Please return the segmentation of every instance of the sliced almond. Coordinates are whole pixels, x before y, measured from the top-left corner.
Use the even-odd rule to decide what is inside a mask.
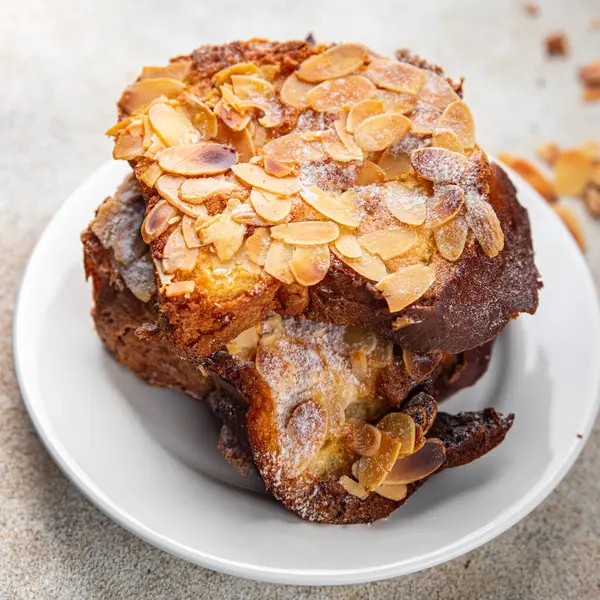
[[[229,194],[238,187],[234,184],[222,178],[214,177],[205,177],[203,178],[189,178],[184,180],[179,191],[179,195],[182,200],[195,204],[199,204],[204,203],[210,196]]]
[[[422,448],[409,456],[398,458],[389,474],[385,479],[385,485],[409,484],[427,477],[440,468],[446,460],[446,450],[444,444],[437,438],[427,439]]]
[[[146,151],[149,148],[152,142],[152,138],[155,132],[151,125],[149,118],[147,114],[142,116],[143,128],[143,146]]]
[[[165,146],[157,135],[153,134],[151,137],[151,142],[144,155],[145,156],[152,159],[155,159],[159,152],[163,150]]]
[[[387,477],[389,470],[393,468],[400,450],[400,442],[399,442],[384,432],[382,431],[380,445],[375,455],[371,457],[363,457],[359,459],[357,467],[358,481],[367,490],[371,490],[382,483]]]
[[[417,233],[414,230],[406,228],[385,228],[359,237],[358,240],[361,246],[365,248],[372,254],[377,254],[385,261],[404,254],[417,243],[418,239]]]
[[[355,132],[355,139],[358,146],[366,151],[373,152],[383,150],[390,146],[407,133],[411,127],[411,121],[403,115],[396,113],[384,113],[386,114],[376,115],[363,120],[358,126]]]
[[[163,259],[162,264],[164,272],[168,274],[174,273],[177,271],[183,271],[187,272],[192,270],[195,266],[198,256],[198,250],[188,248],[185,242],[181,229],[178,225],[171,233],[163,249]]]
[[[153,162],[143,170],[138,175],[139,180],[147,186],[153,188],[156,182],[163,172],[158,163]]]
[[[345,489],[347,493],[351,495],[359,498],[360,500],[364,500],[368,498],[369,494],[358,482],[352,479],[346,475],[343,475],[339,481],[340,485]]]
[[[441,148],[420,148],[412,152],[411,157],[411,161],[413,166],[418,173],[425,178],[436,183],[459,183],[468,164],[467,160],[463,155]]]
[[[194,61],[175,61],[164,67],[156,66],[146,66],[144,67],[140,76],[140,80],[162,78],[168,78],[183,81],[186,77],[194,65]]]
[[[190,217],[185,214],[181,222],[181,228],[183,237],[187,247],[192,249],[200,247],[202,244],[197,234],[195,226],[196,220]]]
[[[392,91],[411,94],[417,94],[423,85],[425,79],[422,70],[407,63],[399,62],[388,59],[382,59],[371,62],[365,74],[378,86]]]
[[[227,83],[219,88],[222,96],[222,100],[227,107],[238,113],[240,117],[243,117],[247,109],[243,105],[243,100],[235,94],[231,85]]]
[[[300,191],[301,187],[297,177],[275,177],[266,173],[262,167],[248,163],[233,165],[232,170],[237,177],[249,186],[256,187],[269,192],[282,196],[289,196]]]
[[[350,109],[347,120],[346,128],[349,133],[354,133],[357,127],[367,118],[381,114],[385,112],[383,104],[380,100],[372,99],[367,99],[353,105]]]
[[[339,236],[335,241],[334,244],[336,248],[344,257],[356,259],[362,255],[363,250],[356,237],[351,231],[342,229]]]
[[[385,174],[387,180],[401,179],[405,175],[415,173],[408,153],[396,151],[393,146],[384,151],[384,152],[379,160],[378,165]]]
[[[420,383],[427,375],[431,374],[440,362],[442,358],[442,351],[435,351],[425,354],[419,354],[403,348],[402,353],[404,365],[408,373],[413,380]]]
[[[189,176],[218,174],[228,170],[237,162],[237,154],[233,148],[210,142],[167,148],[160,152],[157,158],[162,169],[168,172]]]
[[[382,89],[378,89],[374,97],[375,100],[382,102],[384,108],[384,112],[388,112],[404,114],[410,113],[414,108],[417,102],[418,97],[412,94],[400,93]]]
[[[432,147],[440,147],[457,153],[464,154],[464,148],[457,134],[452,129],[443,129],[439,127],[433,131],[432,142]]]
[[[322,281],[329,269],[330,263],[330,254],[328,246],[323,245],[319,246],[305,246],[295,248],[292,258],[289,264],[291,270],[297,283],[306,287],[314,285]]]
[[[386,173],[376,164],[370,161],[366,160],[357,166],[356,167],[355,178],[353,182],[353,186],[365,186],[386,182]]]
[[[555,184],[556,194],[563,195],[578,196],[582,195],[588,180],[590,179],[592,171],[592,157],[586,152],[579,150],[570,150],[560,153],[554,166]]]
[[[411,188],[396,182],[388,182],[385,186],[385,201],[388,208],[392,215],[401,222],[411,225],[421,225],[425,221],[427,213],[427,204],[428,196],[417,189]]]
[[[445,78],[431,71],[424,69],[422,72],[425,79],[424,83],[419,93],[419,98],[426,103],[434,106],[440,110],[444,110],[452,102],[460,100],[460,98],[454,89]]]
[[[405,413],[401,412],[390,413],[382,418],[377,425],[377,429],[381,430],[400,442],[402,453],[410,453],[414,450],[416,432],[415,427],[415,423],[411,417]]]
[[[247,225],[252,225],[260,227],[264,227],[271,224],[258,215],[250,203],[243,203],[233,209],[231,213],[232,219],[238,223],[241,223]]]
[[[248,126],[240,131],[235,131],[224,126],[221,126],[218,131],[217,140],[221,143],[232,146],[238,155],[238,162],[242,163],[250,161],[254,157],[255,151],[255,145],[249,129],[252,122],[250,122]]]
[[[475,145],[475,129],[474,120],[471,112],[467,105],[461,101],[456,101],[447,106],[439,119],[437,123],[437,127],[443,129],[448,129],[454,131],[458,137],[463,147],[469,149]]]
[[[183,295],[189,295],[193,293],[195,288],[195,282],[190,280],[186,281],[181,281],[173,282],[166,284],[165,288],[164,293],[166,297],[175,297]]]
[[[243,332],[226,344],[227,350],[230,354],[235,356],[241,360],[253,360],[256,354],[259,338],[256,327],[251,327]]]
[[[438,122],[442,112],[434,106],[420,102],[417,102],[410,115],[410,117],[412,124],[412,130],[414,133],[426,136],[432,135],[433,131],[438,127]]]
[[[258,68],[258,73],[262,78],[268,80],[266,81],[272,82],[276,79],[279,74],[281,69],[279,65],[270,65],[266,64],[268,65],[263,65]]]
[[[375,287],[382,293],[388,304],[389,311],[393,313],[397,312],[405,308],[420,298],[431,286],[435,280],[435,269],[431,266],[418,264],[400,269],[381,280]]]
[[[251,119],[251,115],[247,114],[243,115],[236,111],[228,104],[221,100],[217,104],[214,109],[214,114],[221,119],[221,120],[226,126],[235,131],[240,131],[246,128]]]
[[[246,226],[233,220],[231,212],[240,204],[239,201],[233,199],[228,202],[227,209],[222,213],[209,225],[201,229],[199,234],[203,244],[213,244],[218,257],[221,262],[229,261],[237,254],[243,243],[246,230]]]
[[[302,110],[309,108],[309,104],[306,95],[314,86],[313,85],[302,81],[293,73],[284,82],[280,91],[280,98],[282,103],[297,109]]]
[[[585,252],[586,248],[585,239],[581,225],[574,212],[568,207],[566,205],[557,203],[553,207],[557,214],[574,238],[581,250]]]
[[[372,456],[376,454],[379,448],[382,436],[380,430],[370,424],[367,423],[363,424],[349,426],[346,438],[351,449],[363,456]]]
[[[167,229],[169,222],[177,213],[176,209],[164,200],[160,200],[151,209],[146,216],[142,224],[141,231],[142,237],[145,243],[150,244],[153,240],[157,238]]]
[[[438,228],[435,232],[435,237],[436,245],[441,255],[448,261],[455,261],[459,259],[464,249],[468,233],[468,225],[465,218],[459,214],[457,217]]]
[[[292,201],[286,197],[281,197],[266,191],[253,188],[250,197],[251,204],[258,215],[270,223],[277,223],[285,219],[290,212],[292,205]]]
[[[434,189],[434,196],[428,199],[427,204],[427,212],[426,225],[430,227],[439,227],[456,216],[464,204],[464,193],[461,187],[453,184],[435,184]]]
[[[366,77],[356,75],[343,78],[326,81],[316,86],[305,95],[312,109],[318,112],[336,112],[347,105],[351,105],[371,97],[375,92],[375,87]]]
[[[379,281],[387,276],[387,269],[384,262],[380,257],[373,255],[366,251],[363,251],[359,258],[349,258],[342,255],[341,258],[346,264],[359,274],[372,281]]]
[[[288,284],[294,283],[295,279],[289,265],[293,255],[293,248],[279,240],[275,240],[270,246],[266,256],[264,267],[265,271],[281,282]]]
[[[350,228],[356,228],[360,223],[360,216],[352,202],[350,194],[346,194],[345,198],[346,202],[341,202],[331,194],[315,186],[310,186],[302,189],[301,195],[305,202],[322,214],[335,222]]]
[[[467,222],[485,253],[491,258],[495,257],[501,252],[504,247],[504,236],[502,230],[501,225],[495,212],[491,205],[486,201],[477,199],[469,199],[467,206]]]
[[[271,228],[271,235],[276,240],[281,240],[287,244],[307,246],[326,244],[336,239],[339,234],[339,228],[337,224],[330,221],[302,221],[277,225]]]
[[[259,98],[268,98],[274,96],[275,92],[271,83],[265,79],[257,76],[241,75],[232,75],[231,80],[235,95],[243,101],[253,100]]]
[[[286,135],[276,138],[266,144],[263,148],[263,153],[271,157],[284,163],[291,162],[302,164],[322,160],[326,156],[318,141],[306,139],[306,137],[299,133],[291,133]]]
[[[200,137],[203,139],[212,139],[216,137],[218,132],[218,123],[217,118],[210,108],[190,93],[183,93],[181,100],[188,115]]]
[[[341,44],[333,47],[319,54],[312,56],[300,64],[296,72],[297,77],[303,81],[314,83],[344,76],[354,72],[363,65],[367,58],[367,54],[363,46],[358,44]]]
[[[144,137],[143,126],[141,122],[135,122],[130,125],[123,131],[116,138],[113,150],[113,158],[117,160],[132,160],[144,154]]]
[[[246,255],[255,263],[260,266],[264,266],[266,261],[267,254],[271,244],[271,236],[267,227],[257,227],[251,236],[247,238],[245,245]]]
[[[147,105],[154,100],[162,96],[169,98],[175,98],[185,87],[183,83],[175,79],[163,77],[147,79],[137,82],[130,86],[124,93],[119,101],[119,105],[122,110],[128,114]]]
[[[156,182],[155,187],[159,194],[169,202],[173,206],[188,216],[196,218],[206,214],[206,208],[201,205],[195,205],[182,201],[179,197],[179,189],[185,180],[185,178],[168,174],[164,174]]]
[[[390,500],[398,502],[404,499],[408,492],[408,487],[405,485],[387,485],[383,484],[385,485],[376,486],[373,491],[379,495]]]
[[[392,323],[392,330],[397,331],[416,323],[411,317],[397,317]]]
[[[167,146],[173,146],[193,143],[199,137],[194,127],[186,115],[182,112],[165,103],[160,103],[152,105],[148,112],[148,117],[151,125],[163,143]]]
[[[248,62],[240,62],[222,69],[212,76],[212,81],[215,86],[219,87],[228,82],[232,75],[239,75],[244,74],[251,75],[258,72],[258,68],[254,63]]]
[[[294,167],[288,163],[283,163],[278,160],[273,158],[269,156],[264,157],[263,166],[264,170],[270,175],[277,177],[285,177],[294,174]]]
[[[502,153],[497,157],[508,166],[514,170],[520,175],[541,195],[550,203],[554,203],[557,198],[554,186],[550,180],[534,165],[524,158],[519,157],[506,153]]]

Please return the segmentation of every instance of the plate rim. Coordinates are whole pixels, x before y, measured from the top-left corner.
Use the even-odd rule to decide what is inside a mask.
[[[149,528],[128,512],[123,510],[102,492],[77,464],[58,438],[49,422],[44,422],[45,415],[36,406],[35,393],[26,376],[22,350],[25,340],[21,334],[23,315],[23,298],[31,276],[31,266],[37,258],[46,239],[58,225],[77,197],[85,193],[88,187],[93,187],[96,180],[116,170],[114,161],[108,161],[95,171],[69,195],[50,220],[39,237],[22,272],[14,309],[12,335],[14,366],[23,401],[39,438],[59,468],[83,495],[107,516],[131,533],[155,547],[194,564],[231,575],[272,583],[299,585],[336,585],[364,583],[417,572],[452,560],[494,539],[509,529],[538,507],[558,485],[570,470],[586,443],[600,408],[600,366],[593,375],[592,388],[596,390],[596,397],[591,406],[590,416],[583,429],[581,443],[575,444],[558,469],[531,488],[525,496],[502,512],[491,522],[439,551],[425,554],[408,565],[403,561],[382,566],[357,569],[297,569],[266,567],[216,556],[180,543]],[[587,262],[569,235],[576,252],[571,252],[578,269],[585,280],[596,309],[591,317],[590,329],[596,332],[596,337],[600,340],[600,307],[597,290]],[[494,158],[508,173],[518,191],[525,190],[553,219],[559,219],[552,209],[527,182],[500,161]],[[43,407],[41,394],[36,403]]]

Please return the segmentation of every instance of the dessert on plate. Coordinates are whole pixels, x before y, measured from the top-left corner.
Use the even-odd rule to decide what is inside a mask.
[[[268,489],[286,508],[309,520],[326,523],[368,523],[388,516],[436,472],[473,461],[502,442],[514,419],[489,408],[482,412],[451,415],[438,410],[438,402],[480,379],[489,363],[493,339],[519,312],[536,312],[540,282],[534,260],[529,221],[506,174],[476,145],[473,118],[462,98],[462,85],[446,79],[441,70],[404,51],[389,60],[358,44],[324,45],[253,40],[201,48],[162,67],[147,67],[119,99],[119,122],[107,132],[115,137],[114,158],[128,160],[133,169],[113,197],[104,201],[83,237],[86,275],[93,281],[94,319],[100,338],[118,360],[150,384],[176,389],[205,402],[222,421],[219,449],[242,475],[254,468]]]

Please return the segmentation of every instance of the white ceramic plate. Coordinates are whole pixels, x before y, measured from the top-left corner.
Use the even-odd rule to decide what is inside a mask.
[[[257,490],[257,481],[241,479],[215,450],[217,426],[205,407],[175,393],[149,388],[120,366],[103,349],[89,319],[90,291],[84,280],[79,236],[103,198],[112,193],[128,169],[127,164],[111,162],[89,179],[61,208],[37,244],[24,277],[15,318],[14,349],[19,379],[28,410],[41,437],[59,466],[90,500],[121,525],[155,546],[200,565],[239,576],[291,584],[339,584],[368,581],[406,574],[450,560],[494,538],[531,512],[563,478],[582,448],[596,416],[600,358],[600,322],[594,286],[579,250],[550,208],[518,177],[519,197],[529,210],[533,224],[537,261],[545,282],[537,315],[521,317],[506,330],[498,341],[490,370],[474,389],[466,390],[444,404],[444,410],[454,411],[494,406],[500,411],[517,413],[515,424],[503,445],[476,463],[437,475],[389,519],[370,526],[329,526],[306,523]]]

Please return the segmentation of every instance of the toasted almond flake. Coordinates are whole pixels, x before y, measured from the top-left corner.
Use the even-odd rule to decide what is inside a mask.
[[[400,484],[398,485],[386,485],[384,481],[384,485],[376,486],[373,491],[380,496],[398,502],[404,499],[408,492],[408,486]]]
[[[293,255],[293,248],[281,241],[275,239],[271,244],[266,255],[264,267],[265,271],[283,283],[290,284],[294,283],[295,279],[289,265]]]
[[[175,79],[163,77],[147,79],[132,84],[123,94],[119,102],[120,109],[129,114],[147,105],[152,101],[162,96],[169,98],[175,98],[185,87],[183,83]]]
[[[524,158],[519,157],[506,153],[502,153],[497,157],[508,166],[514,170],[520,175],[541,195],[550,203],[554,203],[557,198],[554,186],[550,180],[536,167],[530,162]]]
[[[212,76],[212,83],[217,87],[221,86],[229,81],[232,75],[243,75],[241,74],[251,75],[258,72],[258,68],[254,63],[248,62],[241,62],[232,65],[220,70]]]
[[[263,163],[263,168],[267,173],[276,177],[283,177],[291,175],[294,173],[294,168],[292,165],[280,162],[280,161],[269,156],[265,156]]]
[[[427,213],[427,202],[428,196],[417,189],[411,188],[396,182],[389,182],[385,184],[385,202],[391,214],[401,222],[411,225],[420,225],[424,223]]]
[[[148,112],[148,117],[152,127],[163,143],[167,146],[172,146],[186,144],[196,141],[198,137],[198,134],[190,121],[184,113],[165,103],[161,103],[151,106]]]
[[[426,70],[422,71],[425,79],[424,83],[419,93],[420,100],[435,107],[440,110],[444,110],[452,102],[460,100],[460,98],[456,92],[446,79],[437,74],[432,71]]]
[[[361,246],[367,249],[370,253],[379,255],[385,261],[404,254],[417,243],[418,239],[417,233],[413,229],[390,228],[378,230],[373,232],[359,237],[358,240]]]
[[[583,231],[580,223],[574,212],[564,204],[560,204],[556,203],[553,207],[555,211],[576,241],[582,252],[586,252],[586,246]]]
[[[305,95],[312,109],[318,112],[337,112],[346,105],[350,105],[371,97],[375,92],[375,87],[366,77],[356,75],[343,78],[326,81],[316,86]]]
[[[183,201],[179,197],[179,189],[185,180],[185,178],[167,174],[160,176],[156,183],[155,187],[159,194],[164,198],[172,205],[188,216],[196,218],[207,213],[204,206],[200,205],[196,206]]]
[[[110,136],[115,136],[121,131],[125,129],[133,122],[133,118],[130,116],[119,121],[105,131],[105,135]]]
[[[393,438],[400,442],[402,453],[409,453],[413,451],[415,445],[416,433],[415,422],[409,415],[403,412],[394,412],[386,415],[377,423],[377,429],[386,433]]]
[[[302,110],[309,108],[309,104],[306,95],[314,86],[314,85],[299,80],[293,72],[285,81],[280,91],[280,98],[282,103],[297,109]]]
[[[377,165],[370,161],[367,160],[356,166],[355,177],[353,183],[354,186],[364,186],[382,183],[386,182],[386,173]]]
[[[162,169],[169,172],[188,176],[201,175],[211,175],[226,172],[237,162],[237,154],[233,148],[210,142],[204,142],[197,144],[171,147],[161,151],[157,158]]]
[[[188,281],[183,281],[173,282],[166,284],[165,288],[164,293],[166,297],[175,297],[183,295],[188,295],[193,293],[195,288],[195,282],[190,280]]]
[[[433,131],[432,142],[432,147],[440,147],[457,153],[464,154],[464,148],[457,134],[452,129],[443,129],[438,127]]]
[[[387,476],[390,469],[392,469],[397,459],[401,445],[399,441],[393,438],[386,433],[382,431],[380,445],[375,455],[371,457],[362,457],[358,462],[357,470],[359,483],[369,490],[381,484]]]
[[[238,223],[241,223],[247,225],[252,225],[260,227],[264,227],[271,224],[259,216],[250,203],[243,203],[236,207],[231,213],[232,219]]]
[[[290,212],[292,205],[292,201],[287,197],[279,197],[275,194],[258,189],[253,188],[250,197],[251,204],[258,215],[270,223],[277,223],[285,219]]]
[[[143,143],[144,139],[142,122],[137,122],[130,124],[125,130],[120,133],[116,139],[113,151],[113,158],[117,160],[131,160],[140,156],[144,153],[144,147]]]
[[[301,189],[301,195],[305,202],[322,214],[335,222],[350,228],[356,228],[360,223],[360,216],[356,209],[353,199],[353,192],[346,192],[342,202],[331,194],[315,186],[310,186]]]
[[[218,257],[221,262],[231,260],[237,253],[244,241],[246,226],[233,220],[231,213],[239,204],[239,201],[233,199],[229,201],[226,211],[220,214],[214,222],[199,230],[199,235],[203,244],[213,244]]]
[[[266,261],[267,254],[271,244],[272,238],[271,238],[268,227],[258,227],[250,237],[248,237],[245,243],[245,249],[248,256],[253,262],[260,266],[264,266]]]
[[[301,63],[296,72],[297,77],[301,80],[313,83],[344,76],[354,72],[363,65],[367,58],[367,54],[364,47],[358,44],[343,44],[332,47],[320,54],[311,57]]]
[[[357,148],[358,154],[349,151],[345,144],[344,144],[335,130],[329,129],[320,134],[319,139],[327,156],[336,161],[341,162],[350,162],[360,160],[362,160],[363,156],[359,148]]]
[[[158,153],[164,149],[165,147],[159,137],[155,133],[151,137],[151,143],[144,155],[145,156],[152,159],[155,159]]]
[[[410,157],[406,152],[397,152],[393,146],[384,151],[384,152],[379,160],[378,165],[386,175],[386,179],[389,180],[399,179],[408,174],[414,173]]]
[[[441,351],[434,351],[424,354],[415,353],[403,347],[402,354],[403,362],[407,372],[414,382],[421,382],[427,376],[433,372],[440,362],[443,356]],[[403,452],[405,451],[403,446]]]
[[[334,122],[334,128],[347,150],[354,158],[354,160],[363,160],[363,153],[356,143],[354,139],[346,130],[346,118],[339,119]]]
[[[203,203],[212,196],[229,194],[239,186],[230,182],[223,178],[215,177],[204,177],[202,178],[189,178],[184,180],[179,190],[179,197],[183,200],[195,204],[199,204]]]
[[[194,64],[193,61],[175,61],[166,66],[146,66],[144,67],[140,76],[140,80],[162,78],[168,78],[183,81],[190,71]]]
[[[436,183],[459,183],[468,164],[467,160],[463,155],[441,148],[420,148],[413,151],[411,155],[411,161],[413,166],[418,173],[425,178]]]
[[[365,423],[356,426],[354,425],[349,426],[346,437],[349,444],[352,449],[362,456],[374,456],[378,451],[381,441],[382,435],[381,430],[370,424]],[[366,353],[362,350],[358,351],[366,358]]]
[[[431,135],[438,125],[438,122],[441,115],[441,111],[435,107],[418,101],[410,115],[413,133],[426,136]]]
[[[222,99],[225,104],[236,112],[243,116],[246,111],[243,105],[242,99],[237,97],[237,96],[234,92],[231,84],[224,84],[220,89]]]
[[[568,150],[559,155],[554,166],[555,184],[556,194],[563,195],[578,196],[582,195],[588,180],[590,179],[592,171],[592,157],[586,152],[579,150]]]
[[[238,336],[226,344],[227,351],[231,354],[242,360],[253,360],[256,354],[259,338],[257,330],[255,326],[253,326],[239,334]]]
[[[240,131],[246,128],[251,119],[251,115],[249,114],[242,115],[221,99],[214,108],[214,114],[223,121],[224,124],[234,131]]]
[[[288,244],[305,246],[326,244],[336,239],[339,235],[339,228],[337,224],[329,221],[302,221],[277,225],[271,228],[271,235],[276,240],[281,240]]]
[[[435,237],[436,245],[440,253],[446,260],[454,262],[460,258],[464,249],[468,233],[468,226],[466,220],[462,215],[458,215],[457,217],[438,228],[435,232]]]
[[[345,489],[347,493],[351,495],[359,498],[360,500],[364,500],[368,498],[369,494],[358,482],[352,479],[346,475],[343,475],[339,481],[340,485]]]
[[[364,150],[372,152],[383,150],[390,146],[407,133],[411,127],[411,121],[403,115],[396,113],[384,113],[386,114],[377,115],[370,117],[361,122],[355,132],[355,139],[358,146]]]
[[[382,89],[378,89],[372,99],[382,102],[385,112],[390,112],[404,114],[410,113],[414,108],[418,101],[418,97],[412,94],[400,93]]]
[[[349,258],[341,255],[341,260],[359,274],[372,281],[379,281],[383,279],[387,276],[387,269],[383,260],[379,257],[371,254],[364,249],[359,258]]]
[[[296,282],[303,286],[311,286],[316,284],[323,280],[329,269],[330,263],[330,254],[328,246],[324,245],[318,245],[314,246],[303,246],[295,248],[289,265]]]
[[[346,128],[349,133],[354,133],[357,127],[367,118],[381,114],[385,112],[383,104],[380,100],[372,99],[367,99],[353,105],[350,109],[347,120]]]
[[[154,187],[157,180],[163,173],[158,163],[154,162],[149,165],[142,171],[138,175],[139,180],[150,188]]]
[[[476,199],[467,201],[467,222],[485,253],[491,258],[495,257],[501,252],[504,247],[504,237],[500,223],[497,216],[492,207],[488,202]]]
[[[151,125],[148,115],[143,115],[142,119],[143,125],[143,144],[144,150],[147,150],[150,146],[152,142],[152,138],[155,133]]]
[[[430,227],[439,227],[456,216],[464,204],[464,192],[459,186],[452,184],[435,184],[434,189],[434,196],[428,199],[427,204],[427,212],[426,225]]]
[[[151,209],[146,216],[142,224],[141,231],[142,237],[145,243],[150,244],[153,240],[157,238],[167,229],[170,219],[174,217],[177,213],[176,209],[164,200],[160,200]]]
[[[192,270],[195,266],[198,256],[198,250],[188,248],[185,242],[182,232],[181,227],[177,226],[173,230],[169,236],[163,250],[163,259],[162,263],[163,269],[168,275],[177,271],[183,271],[187,272]]]
[[[438,438],[431,438],[426,441],[422,448],[409,456],[398,458],[395,463],[389,474],[385,479],[385,485],[409,484],[422,479],[430,475],[441,467],[445,461],[446,457],[446,450],[444,444]]]
[[[238,178],[249,186],[254,187],[283,196],[290,196],[300,191],[301,187],[297,177],[275,177],[266,173],[262,167],[247,163],[243,163],[232,166],[232,170]]]
[[[389,310],[392,314],[405,308],[420,298],[431,286],[435,280],[435,269],[431,266],[418,264],[400,269],[381,280],[375,287],[382,293],[388,304]]]
[[[354,259],[359,258],[362,254],[363,250],[356,237],[351,231],[345,229],[341,229],[340,234],[334,243],[335,247],[338,251],[341,254],[345,257]]]
[[[302,164],[308,162],[312,162],[322,160],[326,156],[318,141],[307,139],[301,133],[291,133],[275,139],[267,143],[263,148],[264,154],[284,163],[289,162],[298,163]]]
[[[187,247],[191,249],[200,247],[202,244],[197,234],[195,226],[196,220],[191,217],[184,215],[181,224],[182,234]]]
[[[276,79],[279,74],[281,69],[279,65],[263,65],[258,68],[258,73],[262,78],[268,80],[266,81],[272,82]]]
[[[218,132],[218,123],[217,118],[210,108],[190,93],[181,94],[184,107],[198,134],[203,139],[212,139],[216,137]]]
[[[274,96],[275,92],[271,83],[261,77],[245,75],[232,75],[231,78],[234,93],[240,100],[245,101],[268,98]]]
[[[475,129],[474,120],[471,112],[467,105],[461,101],[456,101],[447,106],[439,119],[437,123],[437,127],[443,129],[448,129],[455,132],[464,148],[472,148],[475,144]]]
[[[397,331],[416,323],[411,317],[397,317],[392,323],[392,330]]]
[[[182,216],[178,215],[173,217],[168,221],[169,226],[180,222],[182,218],[180,217]]]
[[[424,76],[422,70],[407,63],[398,62],[388,59],[382,59],[371,62],[365,74],[368,77],[378,86],[392,91],[410,94],[417,94],[423,85],[424,81]]]

